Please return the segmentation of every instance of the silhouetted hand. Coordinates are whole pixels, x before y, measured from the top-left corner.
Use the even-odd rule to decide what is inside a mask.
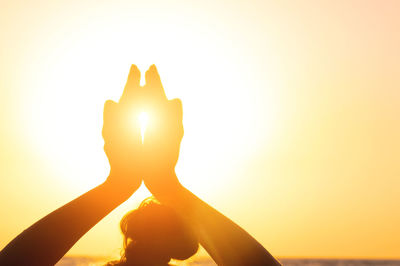
[[[171,192],[175,186],[180,185],[175,175],[174,169],[178,159],[179,155],[180,144],[183,136],[182,111],[182,105],[179,99],[168,100],[166,96],[158,73],[156,68],[153,64],[145,74],[146,84],[144,88],[146,99],[146,108],[149,116],[149,120],[144,139],[143,151],[144,183],[154,196],[160,197]]]
[[[244,230],[229,219],[198,198],[180,184],[174,170],[178,159],[180,146],[183,135],[182,112],[182,105],[180,99],[168,100],[165,95],[156,67],[152,66],[146,73],[146,84],[144,88],[146,96],[146,108],[149,115],[148,127],[144,139],[143,151],[144,159],[144,174],[143,179],[146,186],[161,203],[171,207],[189,223],[195,232],[201,244],[208,252],[218,265],[280,265],[278,261],[258,242]]]
[[[139,110],[139,104],[142,100],[143,94],[143,88],[140,87],[140,70],[134,65],[132,65],[124,91],[118,103],[110,100],[105,102],[104,111],[104,120],[102,133],[104,140],[104,149],[109,161],[111,169],[110,174],[106,182],[110,183],[125,191],[133,192],[138,189],[141,184],[142,178],[140,174],[141,170],[141,151],[142,145],[139,125],[136,120]]]

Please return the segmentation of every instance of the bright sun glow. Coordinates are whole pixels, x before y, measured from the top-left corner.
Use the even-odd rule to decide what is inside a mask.
[[[142,143],[144,142],[144,137],[146,129],[148,122],[148,114],[145,112],[141,112],[138,117],[138,121],[139,121],[141,135]]]

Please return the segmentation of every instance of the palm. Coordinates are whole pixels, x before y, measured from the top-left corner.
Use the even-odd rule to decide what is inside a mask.
[[[146,97],[145,102],[149,115],[149,121],[144,139],[143,148],[143,155],[144,181],[149,190],[156,196],[167,192],[168,188],[176,184],[177,180],[174,177],[174,169],[179,156],[180,143],[183,136],[182,111],[182,105],[180,99],[168,100],[166,96],[156,69],[153,65],[146,73],[146,85],[144,89]]]
[[[136,190],[141,184],[140,170],[141,162],[141,139],[139,126],[134,122],[134,118],[137,113],[142,89],[139,84],[140,80],[140,73],[136,66],[132,66],[124,91],[118,103],[111,101],[106,101],[104,108],[104,121],[102,134],[105,142],[104,149],[109,161],[111,169],[108,181],[116,183],[122,187],[128,189]]]

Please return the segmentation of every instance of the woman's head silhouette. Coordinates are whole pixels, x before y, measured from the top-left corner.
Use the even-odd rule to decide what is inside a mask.
[[[184,260],[189,258],[197,252],[198,248],[198,241],[188,224],[169,207],[161,204],[151,197],[142,202],[139,208],[128,213],[124,216],[120,223],[121,230],[124,236],[124,251],[120,261],[111,262],[107,265],[168,265],[168,262],[172,259]]]

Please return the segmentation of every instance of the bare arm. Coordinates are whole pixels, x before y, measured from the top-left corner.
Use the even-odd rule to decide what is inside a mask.
[[[229,219],[205,203],[180,184],[175,174],[174,168],[178,158],[180,143],[183,136],[182,113],[182,106],[180,100],[167,100],[156,69],[153,65],[146,74],[146,85],[149,92],[153,93],[152,99],[156,99],[152,106],[156,106],[154,114],[162,123],[149,126],[146,132],[144,147],[145,161],[148,165],[156,165],[157,168],[146,167],[146,172],[144,176],[144,181],[147,187],[159,201],[172,207],[192,224],[201,244],[219,265],[280,265],[278,261],[257,241],[244,230]]]
[[[160,201],[172,207],[192,225],[199,239],[200,244],[202,245],[218,265],[280,265],[280,263],[256,240],[244,230],[228,218],[201,200],[188,190],[179,184],[169,190],[171,193],[159,195]],[[177,180],[175,176],[169,178]]]
[[[81,237],[110,212],[126,200],[133,192],[129,192],[121,193],[121,189],[108,182],[102,184],[49,214],[25,230],[6,246],[0,253],[0,265],[53,265],[59,261],[67,252]]]
[[[140,89],[140,73],[137,67],[132,65],[124,91],[119,102],[107,101],[104,107],[103,137],[105,142],[104,149],[109,161],[111,169],[110,174],[106,181],[102,184],[46,216],[21,233],[0,252],[0,265],[53,265],[64,256],[67,251],[91,228],[110,212],[130,197],[141,185],[142,180],[140,174],[140,128],[130,126],[128,119],[134,111]]]

